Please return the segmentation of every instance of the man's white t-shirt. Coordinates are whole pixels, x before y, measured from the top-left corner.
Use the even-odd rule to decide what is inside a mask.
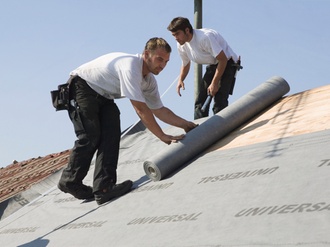
[[[217,64],[216,55],[217,57],[222,50],[228,59],[232,58],[237,63],[238,57],[220,34],[214,30],[210,29],[202,28],[204,29],[193,29],[193,37],[190,42],[186,42],[181,46],[178,42],[177,45],[178,51],[183,62],[183,66],[187,65],[191,61],[192,61],[198,64]]]
[[[159,94],[157,82],[153,74],[149,73],[146,77],[143,77],[142,72],[143,59],[141,54],[137,54],[135,55],[116,52],[118,53],[111,53],[104,55],[82,65],[70,73],[70,75],[77,75],[86,81],[91,88],[104,97],[111,99],[116,99],[126,97],[132,100],[146,103],[150,109],[160,109],[163,105]]]

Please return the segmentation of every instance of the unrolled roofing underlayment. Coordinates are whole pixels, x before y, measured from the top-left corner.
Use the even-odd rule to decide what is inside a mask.
[[[59,191],[56,187],[56,181],[42,196],[0,221],[0,246],[49,247],[56,246],[125,246],[162,247],[269,246],[330,246],[330,193],[328,189],[330,185],[329,175],[330,163],[330,110],[330,85],[279,99],[211,145],[178,168],[172,171],[158,181],[151,180],[145,173],[143,163],[161,150],[165,150],[179,144],[165,145],[146,130],[128,134],[122,139],[118,169],[118,182],[128,179],[134,180],[134,190],[126,195],[100,206],[94,201],[81,201]],[[180,134],[183,130],[176,128],[170,128],[164,131],[170,134]],[[93,165],[84,182],[92,185]],[[212,118],[198,120],[200,127]],[[193,140],[197,145],[199,140]]]
[[[144,169],[149,178],[155,181],[159,181],[165,176],[174,171],[195,156],[245,122],[252,117],[289,92],[290,88],[287,82],[282,77],[272,77],[261,85],[250,92],[228,107],[212,117],[196,128],[189,133],[184,140],[183,140],[176,145],[172,145],[153,156],[144,162]]]

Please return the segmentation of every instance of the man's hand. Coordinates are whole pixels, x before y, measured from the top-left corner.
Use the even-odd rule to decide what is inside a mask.
[[[186,126],[184,126],[184,128],[182,129],[184,129],[186,133],[190,131],[198,126],[199,125],[192,122],[188,122],[188,120]]]
[[[187,76],[190,69],[190,60],[185,66],[181,66],[181,68],[178,82],[177,87],[177,92],[180,97],[181,97],[180,89],[185,90],[184,81],[186,77]]]
[[[183,88],[181,89],[185,90],[184,82],[182,81],[178,81],[177,88],[177,92],[180,97],[181,97],[180,89]]]
[[[178,136],[174,136],[165,134],[160,137],[160,140],[169,145],[169,144],[178,142],[178,141],[183,139],[186,136],[183,134]],[[195,128],[199,125],[192,122],[187,121],[185,126],[184,129],[186,133]]]
[[[169,145],[172,143],[176,143],[178,140],[182,140],[183,139],[185,135],[184,134],[177,136],[173,136],[165,134],[161,136],[160,139],[160,140]]]
[[[220,87],[220,85],[219,85],[220,83],[211,83],[207,90],[209,96],[210,94],[213,98],[215,96],[218,91]]]

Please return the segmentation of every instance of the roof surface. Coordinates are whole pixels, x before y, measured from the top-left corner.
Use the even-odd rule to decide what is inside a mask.
[[[3,215],[0,225],[0,240],[3,246],[144,246],[190,246],[326,246],[330,245],[330,236],[328,232],[330,225],[329,175],[330,163],[330,130],[329,126],[330,114],[330,85],[287,96],[276,101],[217,141],[170,174],[155,183],[147,176],[143,168],[143,162],[151,156],[169,148],[140,126],[122,139],[118,171],[118,182],[128,179],[134,180],[134,190],[128,194],[98,207],[95,201],[81,201],[59,191],[56,186],[60,172],[55,171],[64,166],[68,151],[53,156],[27,161],[25,168],[32,164],[34,168],[29,177],[28,168],[24,170],[27,178],[32,178],[37,172],[38,162],[52,171],[47,178],[16,195],[16,200],[8,199],[2,203]],[[92,185],[93,165],[84,182]],[[29,179],[20,179],[22,187],[33,182]],[[182,132],[176,128],[170,128],[165,131],[174,134]],[[201,126],[212,118],[198,120]],[[19,164],[9,166],[19,171]],[[12,186],[13,191],[21,191]],[[10,173],[6,173],[8,181]]]
[[[18,201],[20,208],[20,204],[24,205],[29,202],[26,197],[23,201],[21,198],[20,193],[26,191],[36,184],[53,174],[62,169],[67,163],[69,154],[69,149],[59,153],[53,154],[48,155],[44,157],[33,158],[25,161],[19,162],[16,161],[12,164],[4,168],[0,169],[0,218],[4,217],[4,211],[9,201]]]

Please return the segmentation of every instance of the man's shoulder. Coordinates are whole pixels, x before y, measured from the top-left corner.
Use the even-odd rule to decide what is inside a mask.
[[[194,31],[195,31],[197,35],[203,35],[207,36],[212,35],[219,35],[219,34],[216,30],[208,28],[203,28],[199,29],[194,29]]]
[[[134,68],[137,67],[139,68],[141,64],[143,59],[141,54],[131,54],[120,52],[116,52],[114,53],[109,53],[108,56],[107,60],[116,68],[121,68],[121,69],[125,68],[129,70]]]
[[[101,56],[100,58],[103,58],[101,57],[106,58],[137,58],[138,56],[138,54],[132,54],[121,52],[112,52]]]

